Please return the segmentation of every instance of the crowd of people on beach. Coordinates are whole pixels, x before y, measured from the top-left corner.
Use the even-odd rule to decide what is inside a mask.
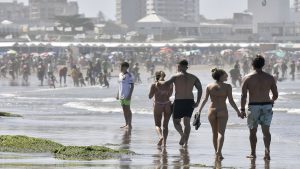
[[[79,87],[99,85],[105,87],[110,87],[109,82],[112,77],[115,69],[121,62],[126,61],[129,63],[129,70],[135,78],[135,84],[142,83],[141,74],[141,70],[146,70],[148,74],[147,83],[155,79],[155,72],[159,66],[163,66],[165,70],[173,73],[175,65],[180,59],[184,58],[188,60],[191,65],[213,65],[219,68],[223,68],[230,67],[229,74],[231,80],[231,84],[235,87],[241,86],[242,77],[249,73],[251,69],[251,57],[253,53],[221,53],[218,51],[213,51],[209,50],[196,53],[182,54],[177,52],[165,53],[149,51],[143,52],[134,51],[126,52],[112,52],[104,54],[93,53],[88,55],[84,54],[75,57],[71,49],[67,49],[67,52],[62,56],[54,52],[32,53],[8,53],[0,58],[0,78],[9,78],[11,81],[11,85],[18,85],[18,78],[20,78],[23,86],[31,85],[34,78],[30,77],[36,75],[40,86],[47,86],[55,88],[57,83],[62,87],[66,87],[68,76],[73,82],[73,86]],[[283,58],[279,58],[273,55],[265,55],[266,63],[264,70],[275,77],[276,81],[283,81],[289,78],[295,81],[297,72],[300,72],[300,60],[294,57],[287,56]],[[59,76],[59,81],[55,78]]]
[[[71,49],[64,57],[60,57],[56,54],[50,52],[46,55],[19,53],[8,54],[0,59],[0,78],[10,78],[13,86],[20,76],[25,87],[30,84],[30,75],[36,74],[41,86],[45,85],[44,80],[48,80],[48,86],[55,88],[57,83],[62,87],[66,87],[68,76],[72,79],[74,87],[94,86],[98,85],[109,88],[111,79],[115,70],[121,65],[120,72],[118,78],[119,86],[116,98],[120,101],[125,120],[125,125],[121,127],[131,131],[132,124],[131,100],[135,84],[142,83],[141,68],[148,73],[147,83],[154,81],[150,88],[148,97],[153,100],[153,107],[155,128],[159,138],[157,145],[166,147],[167,143],[169,120],[173,119],[174,126],[180,137],[179,144],[184,147],[188,146],[189,137],[191,129],[191,119],[197,130],[201,124],[200,117],[204,107],[210,97],[211,103],[209,108],[208,117],[212,129],[214,150],[217,160],[223,160],[222,150],[228,118],[227,100],[241,119],[247,118],[250,135],[251,154],[247,158],[256,158],[257,128],[260,123],[264,137],[265,151],[265,160],[270,160],[270,146],[271,138],[270,129],[273,113],[272,108],[278,96],[277,83],[287,79],[296,80],[296,72],[300,72],[300,60],[292,57],[279,58],[275,56],[249,53],[245,54],[220,53],[219,51],[207,51],[200,53],[191,53],[187,55],[181,55],[177,53],[156,53],[152,51],[142,52],[133,51],[129,52],[112,52],[108,54],[93,54],[92,58],[84,55],[75,58]],[[205,96],[201,104],[202,90],[202,84],[196,76],[187,72],[190,65],[202,65],[212,65],[216,67],[210,71],[215,82],[208,85],[205,91]],[[232,87],[241,87],[241,104],[239,109],[234,100],[232,94]],[[166,81],[166,71],[172,74],[176,68],[177,73]],[[193,88],[197,88],[197,96],[195,100],[193,92]],[[246,105],[249,94],[248,111],[246,111]],[[194,110],[200,106],[199,111],[193,115]],[[170,98],[174,94],[176,99],[172,102]],[[231,85],[225,82],[231,77]],[[229,67],[231,68],[227,73],[224,69]],[[158,71],[158,66],[164,67]],[[57,82],[56,75],[60,76]],[[271,91],[272,97],[268,96]]]
[[[232,86],[226,82],[229,76],[225,70],[218,68],[212,69],[212,78],[216,81],[207,86],[204,99],[199,110],[194,116],[193,124],[197,130],[201,124],[200,119],[202,110],[210,97],[211,103],[208,114],[208,119],[211,125],[213,136],[213,142],[216,158],[219,161],[223,160],[222,149],[224,141],[226,127],[228,119],[228,111],[226,102],[227,98],[239,117],[242,119],[247,118],[247,123],[249,128],[250,136],[251,153],[247,158],[256,159],[256,148],[257,138],[256,136],[258,125],[261,125],[262,131],[264,137],[265,151],[264,160],[270,160],[270,148],[271,138],[270,129],[273,113],[272,108],[278,97],[277,84],[275,77],[269,73],[263,70],[266,63],[265,58],[258,54],[252,59],[251,64],[254,71],[246,73],[244,77],[240,81],[242,93],[241,100],[241,108],[239,109],[234,100],[232,94]],[[175,128],[180,136],[179,144],[184,147],[188,146],[189,137],[191,129],[191,121],[194,110],[200,105],[202,94],[202,86],[200,80],[194,75],[187,72],[189,64],[187,60],[183,59],[177,63],[177,74],[173,75],[169,80],[165,80],[166,75],[164,71],[157,71],[155,74],[155,83],[152,84],[149,93],[149,99],[153,98],[153,107],[155,126],[159,139],[157,145],[166,147],[167,143],[169,121],[172,117]],[[119,76],[119,87],[116,99],[119,100],[124,113],[125,125],[121,127],[131,131],[132,123],[131,100],[134,88],[134,77],[129,71],[130,64],[122,61]],[[173,87],[175,92],[175,99],[172,103],[170,99],[173,93]],[[197,96],[195,101],[193,90],[195,87],[197,90]],[[246,111],[246,105],[249,94],[248,111]],[[237,61],[234,69],[239,69]],[[270,99],[270,92],[273,94]]]

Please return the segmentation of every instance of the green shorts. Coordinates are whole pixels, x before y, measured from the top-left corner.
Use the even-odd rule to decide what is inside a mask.
[[[127,99],[120,99],[120,102],[122,106],[130,106],[131,101]]]

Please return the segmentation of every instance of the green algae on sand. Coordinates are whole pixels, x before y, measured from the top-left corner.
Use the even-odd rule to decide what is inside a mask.
[[[5,152],[15,152],[28,153],[32,153],[36,152],[37,153],[52,152],[64,146],[62,145],[49,140],[36,138],[24,136],[17,136],[3,135],[1,136],[0,137],[0,151]]]
[[[9,152],[32,153],[50,153],[54,154],[55,158],[65,160],[99,160],[119,158],[123,155],[134,155],[134,153],[130,151],[126,150],[114,150],[106,147],[100,146],[65,146],[61,144],[45,139],[36,138],[24,136],[16,136],[2,135],[0,138],[0,152]]]
[[[54,152],[56,158],[66,160],[102,160],[109,159],[118,158],[123,155],[131,155],[134,153],[126,150],[115,150],[102,146],[66,146]]]
[[[0,112],[0,117],[23,117],[20,115],[14,114],[6,112]]]

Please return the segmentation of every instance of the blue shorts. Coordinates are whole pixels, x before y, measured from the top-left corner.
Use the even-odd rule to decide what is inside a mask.
[[[273,105],[271,104],[266,104],[264,105],[249,105],[247,122],[248,126],[250,129],[257,128],[258,126],[258,124],[265,126],[270,126],[271,124],[272,119],[273,115],[273,109],[272,111]]]

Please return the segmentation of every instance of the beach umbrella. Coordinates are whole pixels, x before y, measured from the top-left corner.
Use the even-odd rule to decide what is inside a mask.
[[[48,52],[43,52],[45,53],[41,53],[40,56],[43,57],[48,57],[49,56]]]
[[[53,56],[57,53],[54,52],[48,52],[48,55]]]
[[[244,48],[240,48],[242,49],[238,49],[237,52],[242,53],[249,53],[250,51],[251,50]]]
[[[227,49],[223,50],[219,53],[223,56],[227,54],[229,54],[233,52],[234,51],[230,49]]]
[[[17,52],[13,50],[9,50],[8,52],[7,50],[7,54],[12,55],[16,55],[17,53]]]
[[[274,50],[270,51],[263,52],[266,54],[272,54],[278,57],[281,57],[279,58],[285,57],[286,53],[285,51],[281,50]]]
[[[161,47],[159,53],[170,53],[174,51],[172,49],[167,47],[163,47],[162,49]]]

